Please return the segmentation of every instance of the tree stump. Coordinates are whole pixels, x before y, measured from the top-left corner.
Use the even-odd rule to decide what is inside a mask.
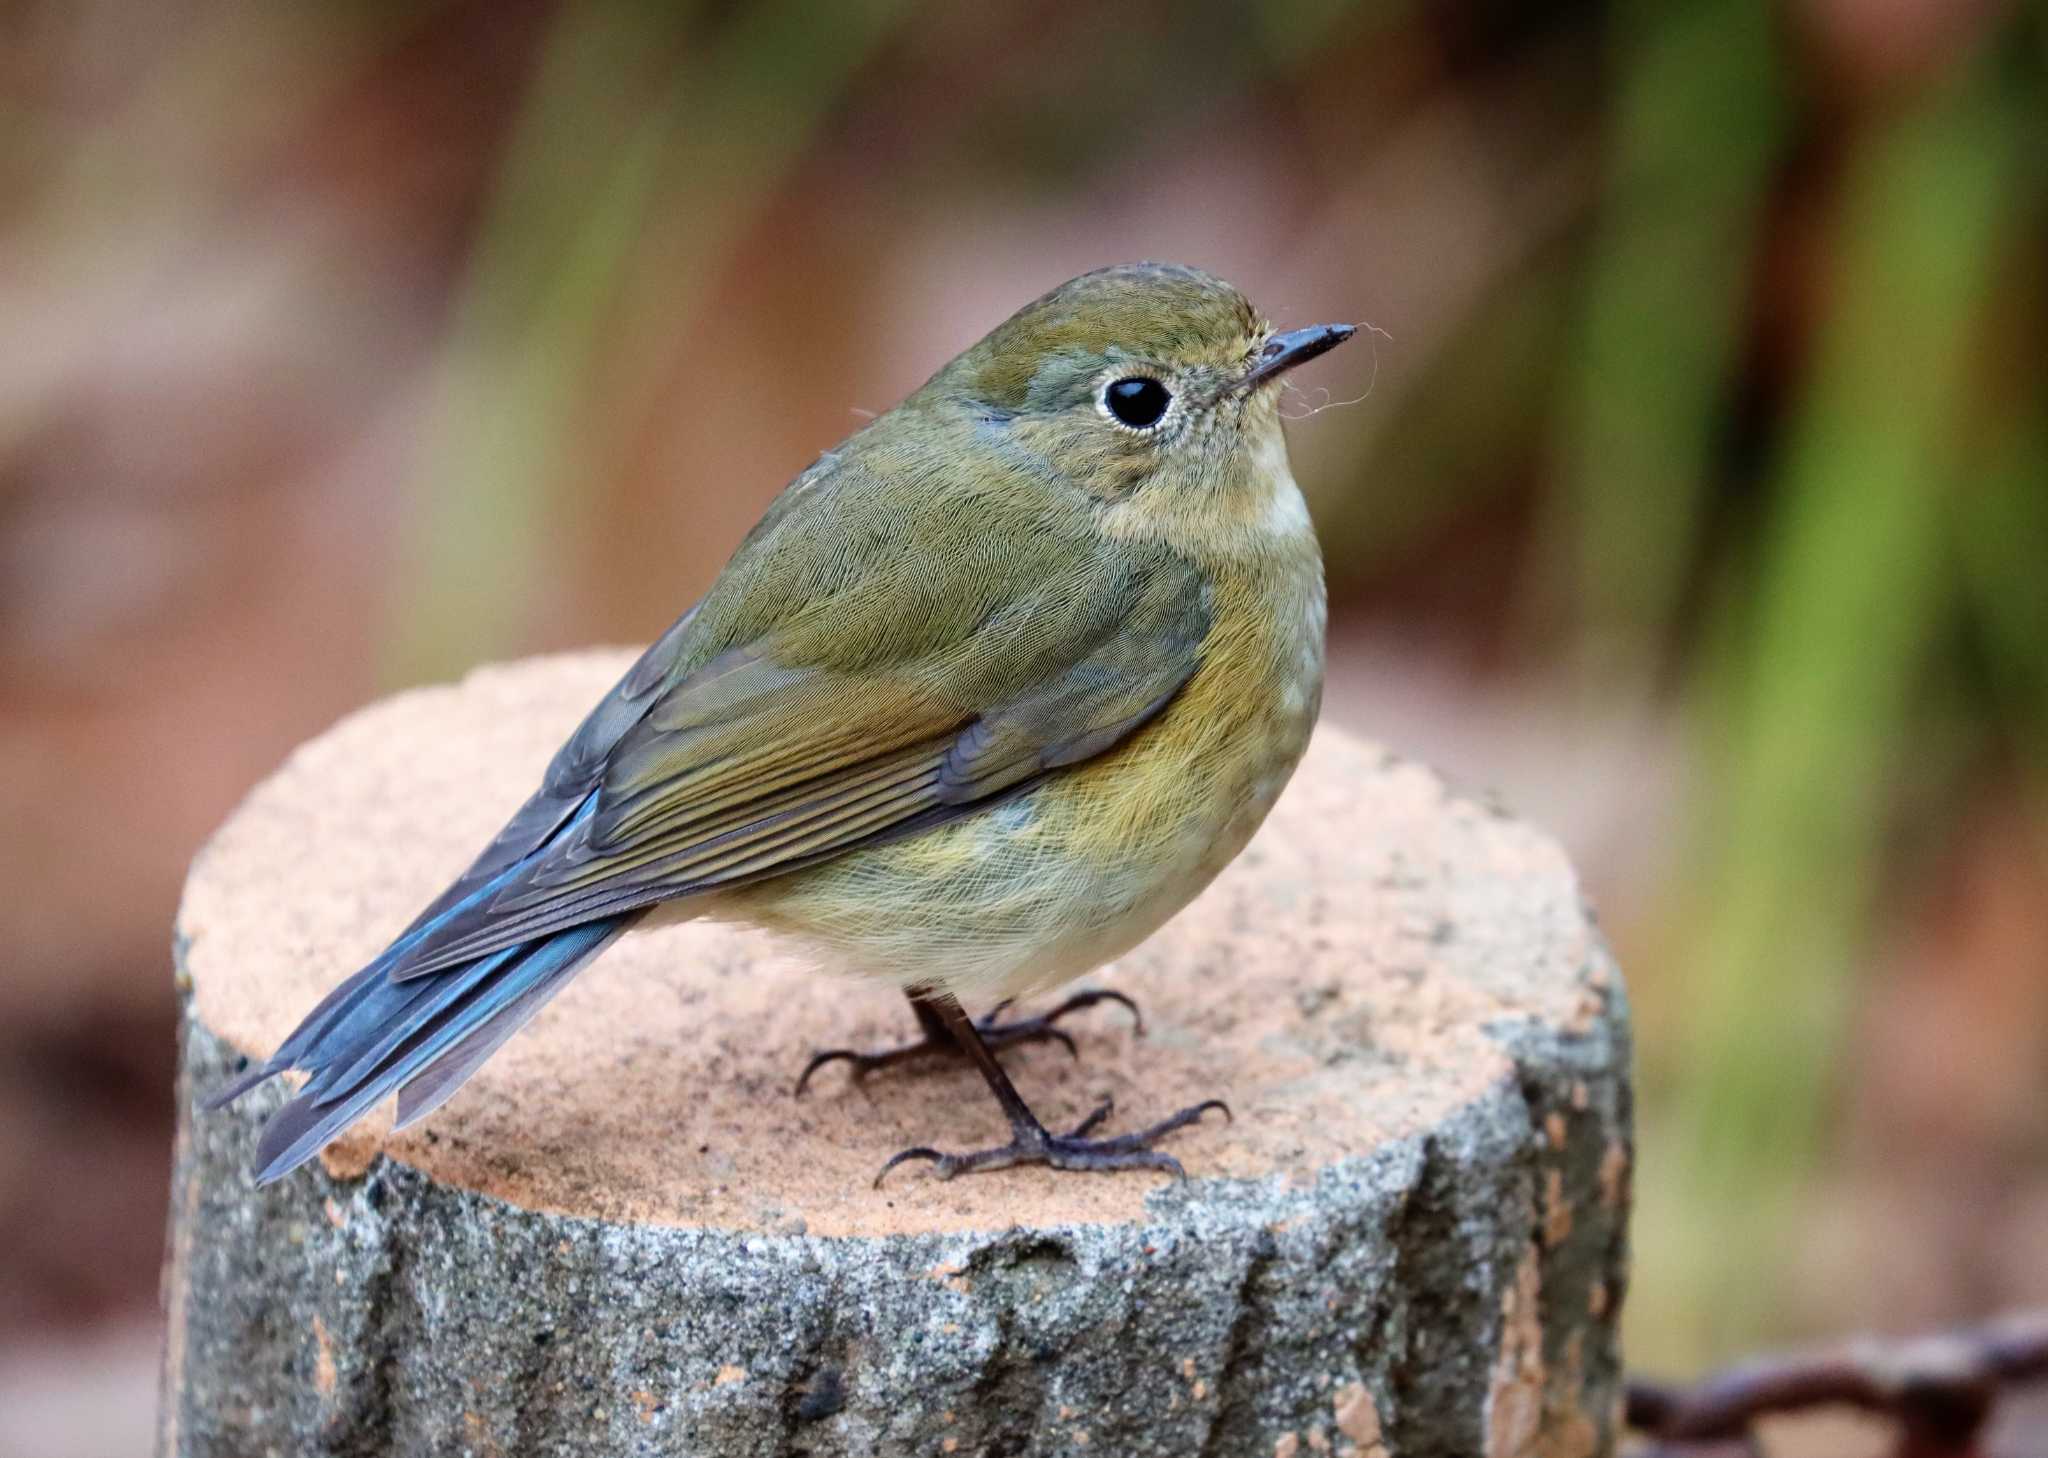
[[[442,1111],[400,1138],[359,1130],[315,1165],[262,1190],[247,1175],[259,1124],[285,1097],[275,1085],[220,1113],[195,1103],[278,1040],[323,992],[373,954],[487,839],[628,659],[599,652],[501,666],[367,708],[300,750],[218,832],[191,869],[175,939],[186,1013],[168,1264],[162,1451],[171,1454],[1323,1454],[1594,1454],[1614,1444],[1630,1142],[1625,994],[1561,851],[1538,833],[1370,745],[1325,726],[1267,826],[1203,897],[1140,949],[1092,979],[1139,1000],[1147,1032],[1107,1003],[1070,1020],[1081,1058],[1041,1045],[1004,1055],[1021,1088],[1054,1127],[1114,1094],[1121,1128],[1216,1094],[1235,1109],[1171,1140],[1191,1179],[1015,1170],[938,1182],[907,1166],[873,1190],[876,1168],[909,1143],[971,1148],[1004,1132],[976,1073],[950,1063],[884,1073],[857,1087],[827,1068],[800,1102],[791,1083],[813,1048],[899,1042],[913,1027],[896,993],[819,973],[761,934],[700,923],[629,935],[589,969]]]

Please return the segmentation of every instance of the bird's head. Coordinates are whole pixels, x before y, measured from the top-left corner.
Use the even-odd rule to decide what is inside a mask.
[[[1339,345],[1356,331],[1347,323],[1277,332],[1237,288],[1209,274],[1177,265],[1138,262],[1080,275],[1017,312],[941,371],[920,393],[964,409],[1093,494],[1116,502],[1150,494],[1177,497],[1177,509],[1224,505],[1232,497],[1262,494],[1268,477],[1287,470],[1275,399],[1284,372]]]

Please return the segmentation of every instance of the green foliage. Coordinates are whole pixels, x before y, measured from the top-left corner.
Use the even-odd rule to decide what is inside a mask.
[[[1891,785],[1912,756],[1914,690],[1959,605],[1946,540],[1950,517],[1968,485],[1959,428],[1972,383],[1973,337],[1988,307],[2018,168],[2018,116],[1973,77],[1869,137],[1853,171],[1841,219],[1843,266],[1803,398],[1785,443],[1748,594],[1732,603],[1711,717],[1716,805],[1703,817],[1708,847],[1697,863],[1701,908],[1693,1071],[1683,1088],[1702,1179],[1722,1183],[1737,1169],[1809,1158],[1819,1120],[1877,869]]]
[[[1547,506],[1556,559],[1567,564],[1565,598],[1577,598],[1577,632],[1606,672],[1642,671],[1667,649],[1718,468],[1723,425],[1733,392],[1761,209],[1786,145],[1785,67],[1772,14],[1747,0],[1696,0],[1694,4],[1630,4],[1616,20],[1607,161],[1563,426],[1562,480]]]

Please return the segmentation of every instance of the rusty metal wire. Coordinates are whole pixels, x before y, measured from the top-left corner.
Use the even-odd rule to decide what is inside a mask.
[[[1653,1439],[1649,1454],[1680,1458],[1751,1458],[1762,1453],[1753,1429],[1757,1419],[1827,1406],[1847,1406],[1892,1419],[1898,1430],[1897,1458],[1981,1458],[1983,1433],[1999,1397],[2007,1390],[2048,1379],[2048,1310],[2015,1314],[1984,1325],[1898,1341],[1860,1340],[1838,1347],[1764,1357],[1719,1372],[1688,1388],[1642,1379],[1631,1380],[1627,1393],[1627,1424]]]

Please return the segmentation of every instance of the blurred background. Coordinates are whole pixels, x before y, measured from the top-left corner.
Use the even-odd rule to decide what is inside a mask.
[[[1858,1328],[1900,1332],[2048,1297],[2048,13],[2016,0],[1621,0],[1621,4],[1181,3],[277,3],[273,0],[13,0],[0,7],[0,879],[0,1451],[129,1455],[150,1440],[175,1024],[167,942],[184,867],[202,838],[293,745],[378,694],[507,654],[650,638],[696,595],[784,480],[1015,307],[1078,270],[1140,256],[1200,264],[1239,282],[1282,326],[1358,318],[1378,333],[1312,369],[1288,402],[1295,459],[1326,546],[1333,596],[1329,715],[1500,797],[1568,842],[1629,977],[1638,1017],[1641,1141],[1631,1363],[1680,1375],[1765,1345]]]

